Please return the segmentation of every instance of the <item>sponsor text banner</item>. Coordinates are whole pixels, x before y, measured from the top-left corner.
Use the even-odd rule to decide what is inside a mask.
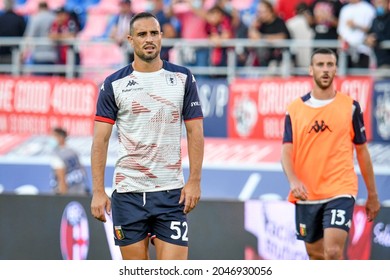
[[[94,83],[86,80],[70,80],[62,78],[26,77],[22,77],[0,76],[0,133],[29,134],[47,134],[54,126],[61,126],[67,129],[70,134],[78,136],[92,135],[93,129],[93,120],[98,92],[97,87]]]

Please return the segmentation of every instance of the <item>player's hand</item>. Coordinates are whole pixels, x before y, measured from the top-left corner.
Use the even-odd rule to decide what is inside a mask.
[[[106,213],[110,214],[111,210],[111,202],[107,194],[103,191],[98,191],[93,193],[93,195],[91,205],[91,212],[93,217],[100,221],[105,222],[106,222],[106,220],[105,213]]]
[[[179,203],[180,204],[184,202],[184,213],[187,214],[195,208],[198,203],[200,199],[201,190],[199,182],[192,182],[190,181],[186,183],[186,184],[182,189],[180,198]]]
[[[380,208],[380,203],[377,196],[370,196],[367,198],[366,205],[365,209],[366,207],[367,220],[370,222],[372,222],[376,217],[379,212]]]
[[[306,200],[308,199],[308,195],[307,190],[303,183],[297,179],[291,182],[290,181],[290,186],[291,192],[294,197],[299,200]]]

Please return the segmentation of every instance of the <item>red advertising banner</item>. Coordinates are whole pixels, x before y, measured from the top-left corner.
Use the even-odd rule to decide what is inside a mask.
[[[246,139],[281,140],[283,136],[284,120],[287,105],[296,98],[309,92],[312,87],[312,77],[297,77],[288,79],[282,78],[248,79],[240,79],[234,80],[230,86],[230,95],[228,107],[228,137]],[[359,102],[364,112],[364,116],[367,136],[370,141],[372,137],[371,126],[372,118],[371,114],[372,108],[372,79],[368,77],[348,77],[335,79],[335,83],[336,89],[351,96]]]
[[[92,135],[93,131],[93,122],[98,92],[97,84],[87,80],[71,80],[62,78],[28,77],[22,77],[0,76],[0,133],[27,134],[37,135],[49,133],[52,128],[56,126],[61,126],[68,130],[69,134],[76,136],[81,136]]]

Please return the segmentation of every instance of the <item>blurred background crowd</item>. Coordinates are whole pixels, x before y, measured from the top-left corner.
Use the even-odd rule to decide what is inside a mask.
[[[126,41],[131,17],[141,11],[153,12],[159,20],[163,34],[162,58],[171,62],[188,66],[196,77],[204,115],[205,153],[202,186],[203,205],[194,213],[193,242],[190,259],[305,259],[304,244],[296,242],[292,205],[285,201],[289,188],[280,163],[280,153],[284,127],[285,107],[293,98],[310,91],[312,80],[308,75],[311,51],[320,46],[334,49],[340,60],[336,88],[359,101],[362,106],[379,195],[383,208],[375,223],[366,223],[363,201],[367,197],[364,186],[360,187],[346,255],[347,259],[390,259],[390,25],[389,0],[48,0],[0,0],[0,212],[9,213],[0,217],[0,240],[4,240],[0,259],[85,259],[90,246],[89,259],[117,258],[107,240],[112,240],[110,233],[88,214],[91,184],[90,159],[94,114],[100,86],[104,78],[132,60],[132,50]],[[105,184],[109,194],[118,145],[109,146]],[[48,200],[44,194],[66,194],[70,188],[65,185],[65,171],[70,173],[83,207],[74,203],[74,196],[51,196]],[[83,239],[74,241],[68,235],[64,237],[52,232],[72,232],[73,227]],[[66,222],[67,213],[79,214],[81,226]],[[188,155],[183,141],[184,173],[188,174]],[[11,196],[14,194],[41,194],[32,199]],[[73,255],[65,249],[79,247]],[[31,231],[27,239],[25,233],[26,224]],[[115,130],[111,139],[117,142]],[[359,185],[364,183],[359,173]],[[87,220],[92,228],[88,233]],[[64,168],[66,160],[71,168]],[[277,204],[267,203],[277,199]],[[78,229],[85,229],[81,236]]]
[[[389,0],[238,0],[62,0],[3,0],[0,4],[0,37],[24,37],[24,46],[0,43],[0,65],[12,65],[13,54],[12,48],[20,48],[16,54],[22,65],[63,65],[67,63],[67,52],[70,47],[75,55],[71,56],[73,65],[92,66],[108,64],[115,65],[125,63],[133,58],[126,40],[130,20],[133,14],[142,11],[152,12],[159,19],[164,39],[208,41],[207,44],[186,44],[180,53],[170,44],[165,44],[161,54],[163,59],[189,66],[207,67],[211,66],[226,67],[229,59],[228,51],[234,49],[235,66],[264,67],[271,69],[280,66],[283,60],[283,51],[288,50],[289,62],[294,67],[308,67],[311,50],[318,45],[333,46],[337,53],[341,50],[346,54],[346,69],[388,69],[390,65],[390,48],[380,43],[390,39],[390,25]],[[279,42],[285,40],[300,40],[304,45],[284,47],[273,46],[273,42]],[[248,39],[247,43],[240,46],[223,43],[233,39]],[[77,42],[95,42],[94,45],[69,43],[65,44],[60,41],[73,39]],[[36,74],[52,75],[54,71],[49,72],[36,68]],[[32,38],[39,38],[40,43],[46,37],[50,43],[40,45]],[[9,68],[3,67],[0,72],[10,72]],[[82,76],[81,71],[75,71],[74,76]],[[104,41],[115,45],[95,44]],[[57,75],[64,75],[64,72],[58,71]],[[262,41],[262,46],[255,45]]]

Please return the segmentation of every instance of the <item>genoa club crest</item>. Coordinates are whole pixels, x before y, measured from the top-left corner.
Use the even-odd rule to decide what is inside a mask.
[[[304,224],[300,224],[299,227],[300,235],[302,236],[306,236],[307,234],[306,229],[306,225]]]
[[[119,240],[123,240],[124,238],[124,234],[122,228],[121,230],[121,226],[116,226],[114,227],[115,231],[115,237]]]

